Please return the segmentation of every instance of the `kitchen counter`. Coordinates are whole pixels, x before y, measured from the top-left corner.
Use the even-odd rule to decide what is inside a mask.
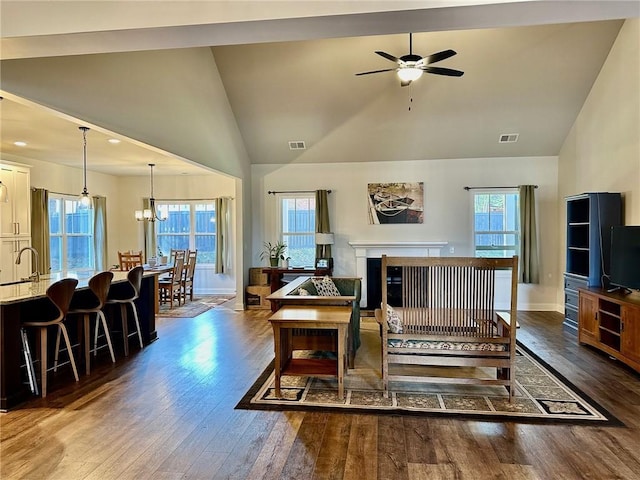
[[[36,319],[49,301],[46,295],[47,288],[53,283],[63,278],[77,278],[79,282],[76,290],[88,289],[88,280],[97,272],[67,272],[41,276],[39,282],[29,282],[0,286],[0,410],[7,410],[27,399],[32,395],[25,381],[26,377],[20,332],[22,320]],[[140,295],[136,302],[143,341],[145,345],[157,340],[157,333],[155,329],[155,285],[159,271],[145,268]],[[127,272],[115,271],[112,284],[127,282]],[[122,341],[114,340],[114,348],[122,347]],[[119,325],[119,320],[114,323]]]
[[[81,272],[70,271],[46,275],[40,275],[40,282],[32,282],[16,283],[9,285],[0,286],[0,305],[20,302],[31,299],[41,298],[46,296],[46,291],[50,285],[64,278],[74,278],[78,279],[78,284],[77,289],[87,288],[89,279],[98,272]],[[119,271],[114,271],[113,283],[119,282],[127,280],[127,272]],[[148,275],[153,275],[152,271],[148,273],[144,272]]]

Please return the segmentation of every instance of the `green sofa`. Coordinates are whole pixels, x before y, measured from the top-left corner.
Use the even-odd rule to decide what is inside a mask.
[[[360,334],[360,311],[361,289],[361,279],[353,277],[330,277],[340,293],[340,296],[319,296],[311,277],[299,277],[267,297],[270,301],[275,302],[278,308],[283,305],[350,305],[352,309],[351,319],[348,331],[347,348],[348,368],[354,368],[355,354],[361,343]],[[298,340],[298,345],[303,348],[302,339],[321,339],[327,336],[327,332],[322,330],[300,329],[299,333],[294,330],[294,344]],[[310,349],[317,345],[322,345],[321,341],[314,343],[309,343]],[[300,289],[304,289],[309,295],[300,295]]]

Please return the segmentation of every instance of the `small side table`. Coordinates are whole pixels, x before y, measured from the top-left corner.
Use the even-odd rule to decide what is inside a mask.
[[[344,398],[344,387],[345,351],[347,331],[352,311],[351,306],[294,306],[288,305],[281,308],[270,317],[274,333],[275,367],[275,393],[276,397],[281,397],[281,375],[329,377],[338,377],[338,398]],[[338,335],[337,344],[336,359],[309,359],[293,358],[292,339],[292,330],[296,328],[303,328],[336,330]]]

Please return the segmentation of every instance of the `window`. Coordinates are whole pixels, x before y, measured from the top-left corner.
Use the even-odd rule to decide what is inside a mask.
[[[167,215],[167,220],[162,222],[155,222],[158,246],[165,255],[169,255],[171,249],[198,250],[198,264],[215,264],[216,251],[216,225],[215,204],[214,200],[198,201],[191,201],[155,202]]]
[[[90,271],[95,270],[95,261],[93,237],[93,209],[81,207],[77,197],[54,194],[49,194],[49,228],[50,240],[51,272],[59,272],[64,270],[79,271]]]
[[[315,262],[315,194],[288,194],[278,196],[279,217],[281,238],[287,246],[286,256],[291,257],[290,264],[294,266],[313,266]]]
[[[492,191],[474,193],[473,203],[474,213],[474,248],[476,257],[510,257],[518,253],[520,236],[519,205],[519,196],[516,190],[501,190],[500,192]]]

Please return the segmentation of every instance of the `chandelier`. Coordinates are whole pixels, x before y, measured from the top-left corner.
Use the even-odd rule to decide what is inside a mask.
[[[149,208],[142,210],[135,210],[135,216],[136,220],[141,221],[145,221],[155,222],[156,220],[163,221],[167,219],[166,213],[156,207],[155,202],[154,194],[153,173],[153,167],[156,165],[151,163],[147,165],[149,165],[151,171],[150,180],[150,189]]]

